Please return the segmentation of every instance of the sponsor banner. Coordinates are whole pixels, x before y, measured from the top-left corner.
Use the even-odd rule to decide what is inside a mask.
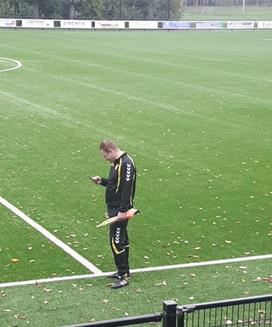
[[[213,21],[204,21],[202,22],[195,22],[196,26],[196,29],[222,29],[224,28],[224,24],[223,22]]]
[[[191,28],[191,24],[190,22],[182,21],[164,21],[162,25],[162,28],[165,29],[189,29]]]
[[[92,28],[92,21],[88,20],[61,20],[61,28],[82,29],[88,29]]]
[[[156,21],[129,21],[129,28],[134,29],[157,29],[158,27],[158,22]]]
[[[259,21],[258,24],[258,28],[265,29],[272,29],[272,21]]]
[[[23,19],[22,22],[22,27],[25,28],[54,28],[54,22],[53,20],[49,20],[29,19]]]
[[[227,28],[230,29],[253,29],[254,27],[254,21],[228,21],[227,24]]]
[[[95,21],[95,28],[98,29],[124,29],[125,27],[125,21]]]
[[[0,19],[0,27],[2,27],[11,28],[16,27],[16,19]]]

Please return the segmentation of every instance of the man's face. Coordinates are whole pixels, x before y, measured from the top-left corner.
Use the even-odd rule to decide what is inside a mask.
[[[100,150],[100,152],[103,158],[108,161],[110,162],[114,162],[115,158],[114,153],[110,148],[108,152],[107,152],[103,150]]]

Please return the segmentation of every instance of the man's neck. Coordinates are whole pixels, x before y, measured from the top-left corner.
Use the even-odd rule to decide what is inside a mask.
[[[115,160],[116,160],[120,158],[124,153],[125,152],[119,149],[116,151]]]

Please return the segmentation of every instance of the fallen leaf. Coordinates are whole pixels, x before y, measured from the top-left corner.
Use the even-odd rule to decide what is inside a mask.
[[[16,263],[20,261],[18,260],[20,259],[14,258],[10,260],[12,263]]]
[[[272,276],[268,277],[260,278],[262,277],[258,277],[253,281],[259,281],[272,282]]]

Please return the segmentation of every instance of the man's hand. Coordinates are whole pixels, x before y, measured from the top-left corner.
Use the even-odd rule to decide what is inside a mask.
[[[118,212],[118,215],[117,215],[120,221],[121,220],[125,220],[126,218],[126,212]]]
[[[94,176],[89,178],[96,184],[101,184],[101,180],[102,180],[100,176]]]

